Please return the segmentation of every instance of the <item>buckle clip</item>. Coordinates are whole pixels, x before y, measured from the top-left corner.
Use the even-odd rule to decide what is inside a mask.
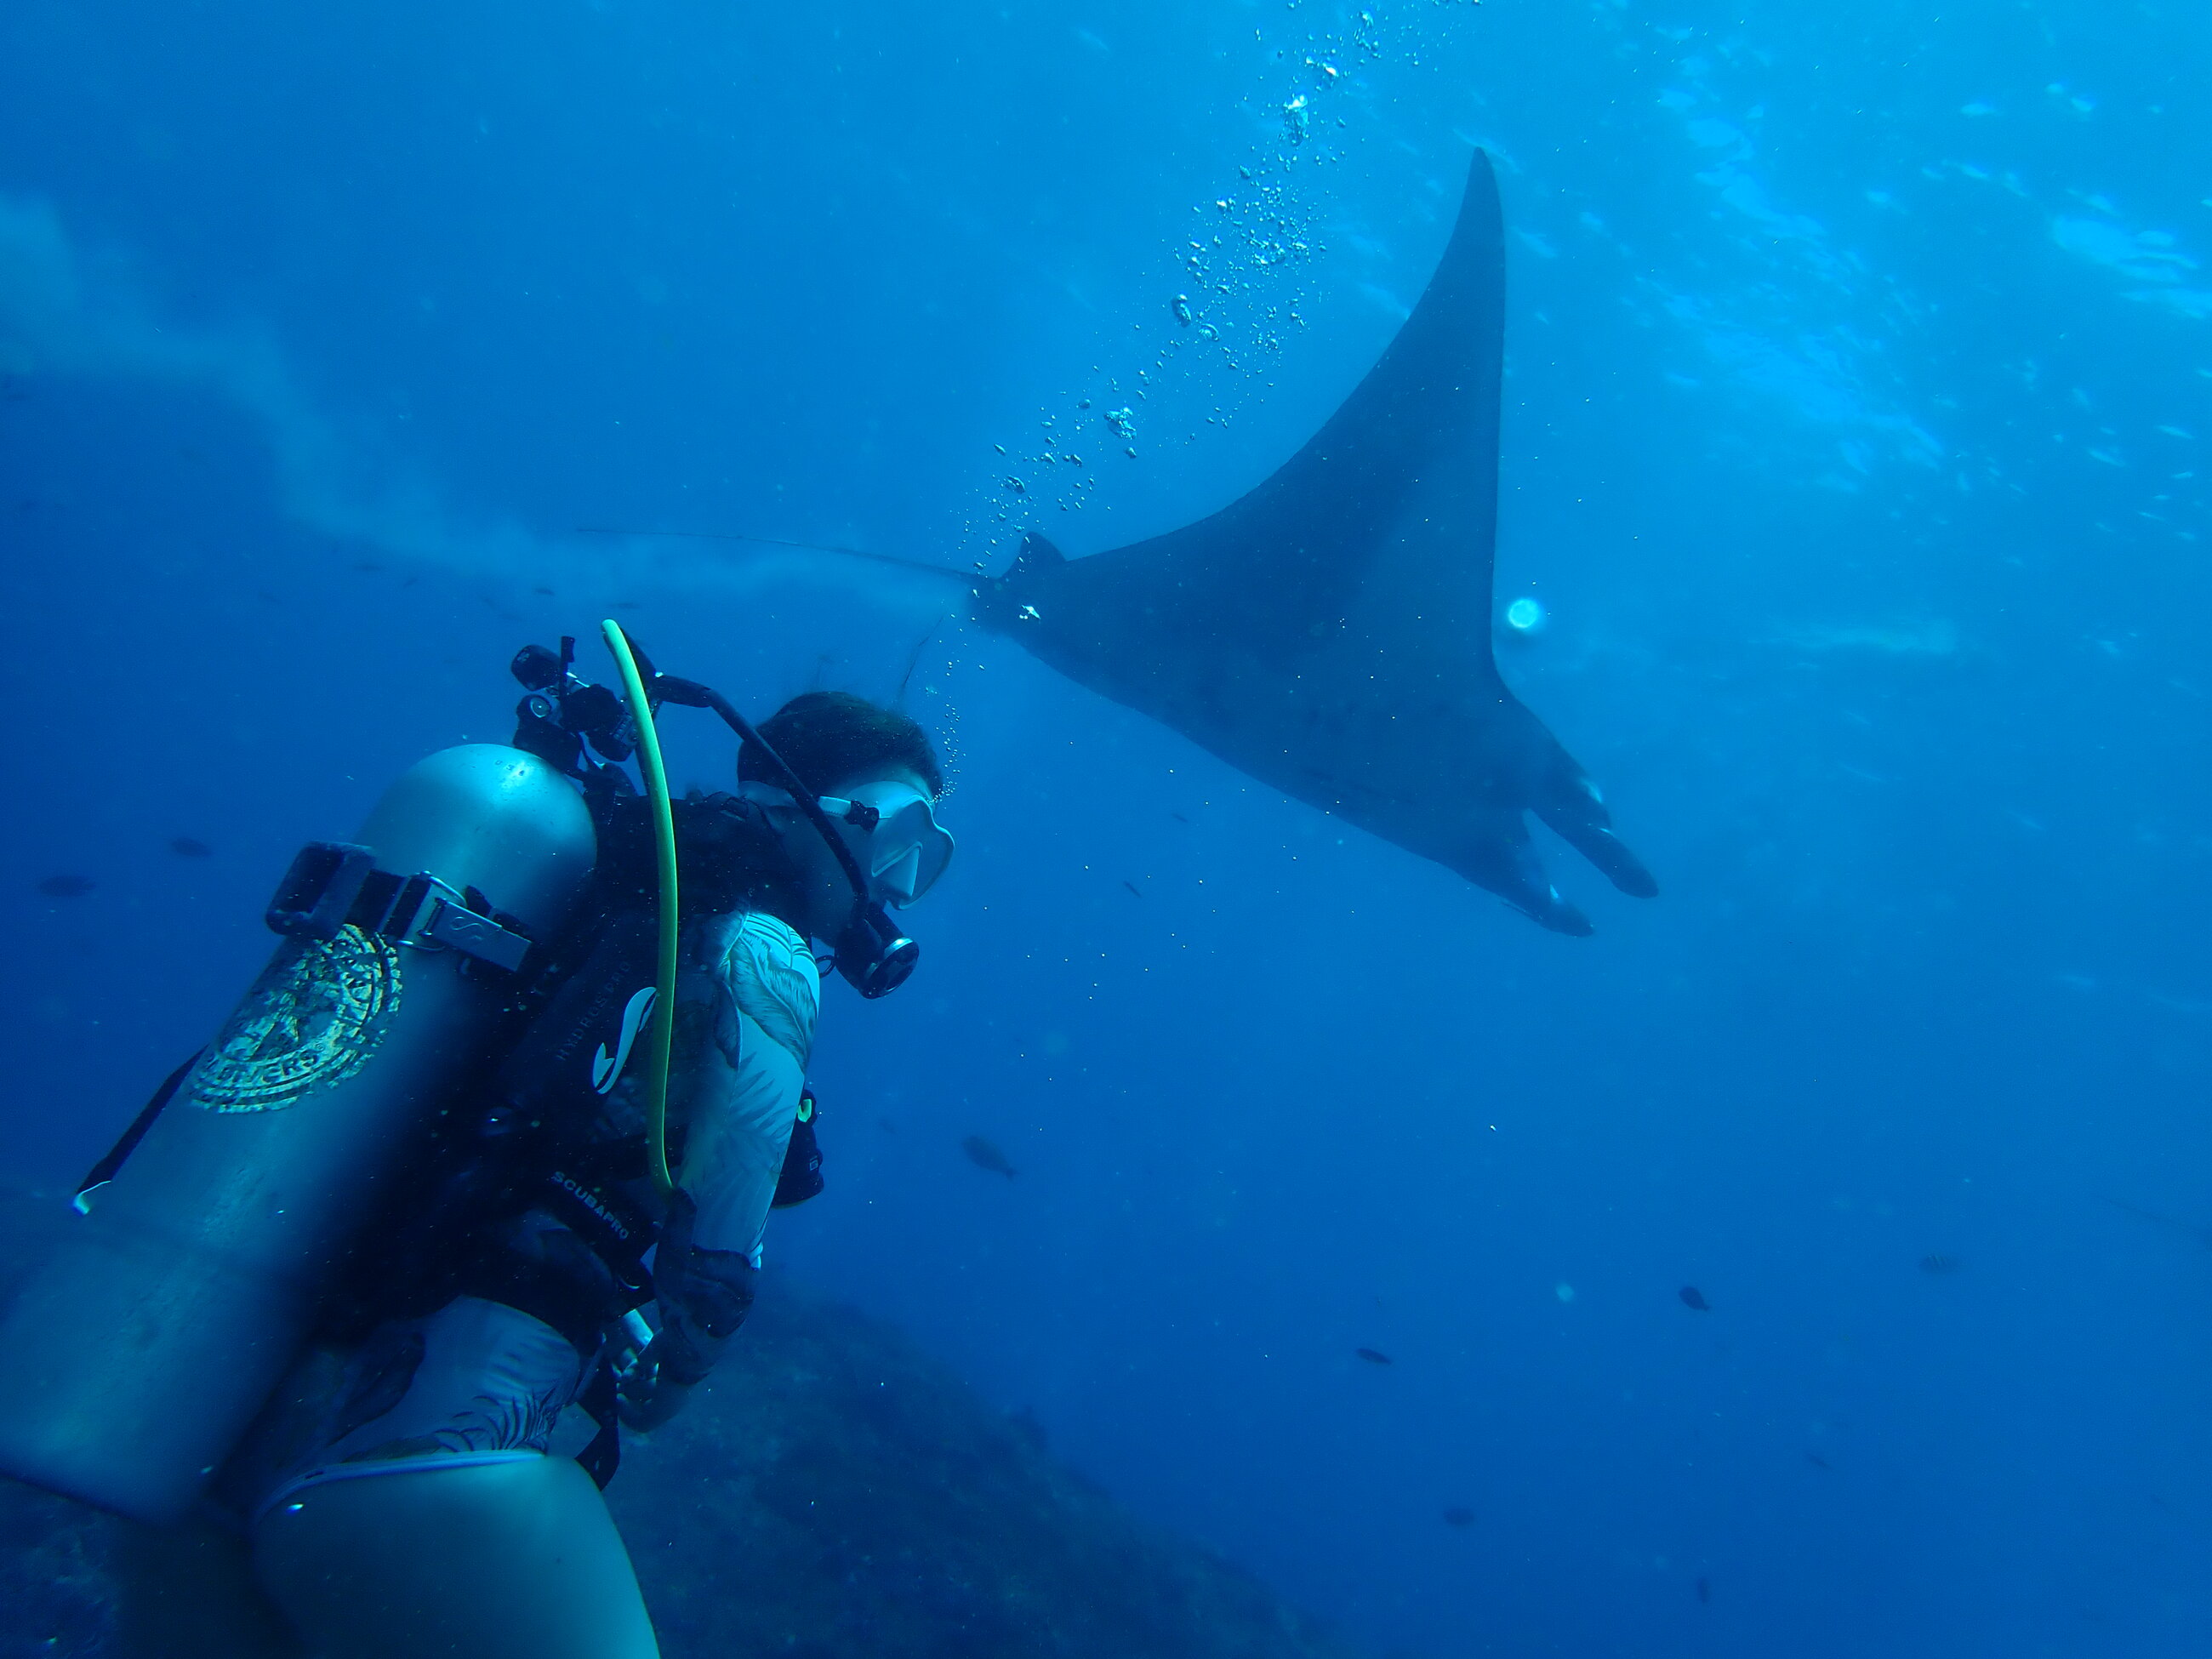
[[[424,937],[441,945],[459,951],[511,973],[519,970],[531,947],[531,940],[490,919],[442,896],[435,902],[428,925],[422,930]]]

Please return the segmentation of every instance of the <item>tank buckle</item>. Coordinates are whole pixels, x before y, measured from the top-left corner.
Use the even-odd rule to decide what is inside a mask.
[[[511,973],[520,969],[530,949],[532,941],[489,918],[442,897],[435,902],[429,924],[422,931],[425,937],[439,944],[459,951]]]
[[[264,912],[266,925],[279,935],[314,939],[334,939],[348,918],[374,868],[374,853],[364,845],[313,841],[299,850]]]

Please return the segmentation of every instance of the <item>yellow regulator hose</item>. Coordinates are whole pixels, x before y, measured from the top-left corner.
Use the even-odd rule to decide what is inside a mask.
[[[674,1020],[679,924],[678,873],[672,808],[649,698],[628,640],[617,621],[604,621],[603,635],[619,667],[629,706],[637,731],[639,762],[653,813],[659,886],[659,943],[656,994],[645,1040],[643,1087],[647,1115],[647,1168],[656,1189],[664,1201],[672,1199],[674,1186],[666,1158],[666,1101]]]

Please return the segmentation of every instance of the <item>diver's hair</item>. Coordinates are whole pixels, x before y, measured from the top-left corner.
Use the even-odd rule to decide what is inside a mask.
[[[793,698],[758,726],[761,737],[793,769],[805,787],[817,793],[863,773],[888,767],[906,767],[922,779],[933,798],[944,792],[943,771],[927,732],[908,716],[844,691],[812,691]],[[737,764],[739,780],[782,786],[755,744],[742,744]]]

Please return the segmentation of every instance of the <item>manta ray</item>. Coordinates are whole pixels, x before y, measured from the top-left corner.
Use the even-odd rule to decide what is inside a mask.
[[[1501,204],[1490,161],[1475,151],[1453,236],[1420,301],[1379,361],[1321,430],[1270,478],[1210,517],[1174,532],[1073,561],[1031,532],[1008,571],[974,590],[974,617],[1079,684],[1170,726],[1237,770],[1462,875],[1554,931],[1587,936],[1592,925],[1548,880],[1533,848],[1526,816],[1532,811],[1628,894],[1654,896],[1654,877],[1614,834],[1601,795],[1578,763],[1503,681],[1492,653],[1492,606],[1498,467],[1504,270]]]
[[[1006,573],[970,590],[972,621],[1010,638],[1074,682],[1166,725],[1244,774],[1457,872],[1556,932],[1587,936],[1592,925],[1550,882],[1535,854],[1527,820],[1532,811],[1629,895],[1656,896],[1653,876],[1614,834],[1601,795],[1583,769],[1504,682],[1493,658],[1492,622],[1504,297],[1503,218],[1492,167],[1476,149],[1453,234],[1423,296],[1380,360],[1318,433],[1267,481],[1206,519],[1167,535],[1072,561],[1033,532]],[[949,577],[945,566],[894,556],[750,535],[706,538],[816,549]]]

